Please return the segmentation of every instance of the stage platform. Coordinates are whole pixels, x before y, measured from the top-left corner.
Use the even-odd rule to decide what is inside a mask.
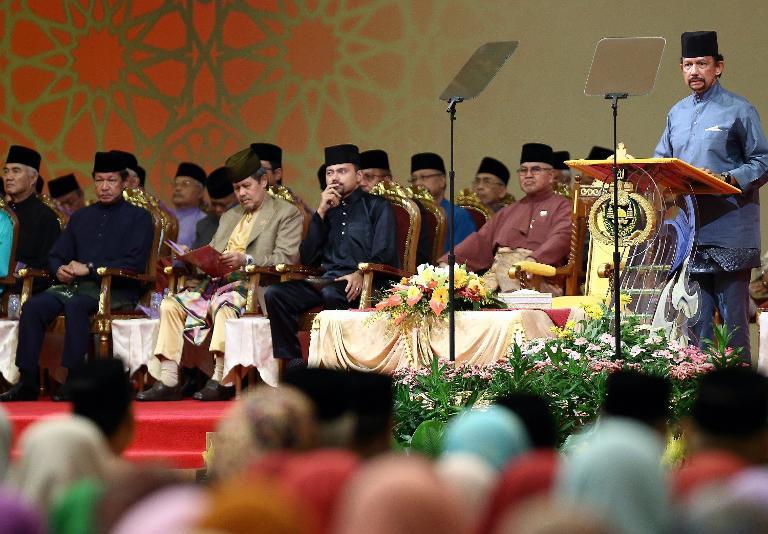
[[[130,461],[158,463],[177,469],[199,469],[204,467],[203,453],[206,449],[206,433],[215,431],[217,422],[233,404],[229,402],[202,402],[191,400],[184,400],[175,402],[134,402],[133,407],[136,420],[136,429],[134,441],[123,456]],[[71,405],[67,403],[56,403],[45,399],[35,402],[24,402],[6,403],[1,406],[6,410],[13,425],[14,441],[12,456],[16,457],[18,451],[16,447],[19,437],[28,425],[42,418],[66,415],[71,412]]]

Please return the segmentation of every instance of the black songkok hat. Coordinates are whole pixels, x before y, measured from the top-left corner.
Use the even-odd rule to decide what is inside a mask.
[[[567,151],[554,151],[553,154],[553,168],[560,170],[568,170],[568,166],[564,162],[570,159],[570,153]]]
[[[129,163],[123,153],[116,151],[112,151],[108,152],[96,152],[94,162],[93,173],[100,173],[119,172],[127,169]]]
[[[137,166],[135,170],[136,173],[139,179],[140,185],[140,187],[144,187],[146,176],[146,171],[143,167],[139,166]]]
[[[553,149],[548,145],[540,143],[527,143],[523,145],[521,153],[520,163],[531,162],[540,162],[552,165],[553,163]]]
[[[716,31],[697,31],[695,32],[684,32],[681,36],[681,56],[684,58],[692,58],[708,56],[719,56],[717,37]]]
[[[43,191],[45,184],[44,178],[43,178],[39,173],[36,181],[35,188],[37,194],[41,194]]]
[[[490,157],[484,157],[476,173],[476,174],[485,173],[491,174],[501,179],[507,185],[510,177],[510,172],[506,166],[500,161]]]
[[[342,144],[325,148],[325,164],[328,166],[349,163],[360,166],[360,156],[358,146],[351,144]]]
[[[327,165],[323,164],[317,169],[317,176],[320,187],[323,192],[327,186],[326,177],[326,173]]]
[[[593,146],[585,159],[588,160],[604,160],[609,158],[613,156],[613,151],[610,149],[598,146]]]
[[[276,168],[280,168],[282,165],[282,148],[276,145],[269,143],[254,143],[250,146],[257,155],[263,160],[270,161]]]
[[[747,368],[727,368],[713,371],[705,375],[701,380],[698,392],[692,408],[692,416],[696,424],[704,431],[713,435],[735,437],[752,435],[765,428],[768,420],[768,382],[765,377]]]
[[[324,368],[307,368],[296,370],[286,373],[283,382],[298,389],[314,402],[316,409],[316,415],[319,421],[324,422],[332,421],[350,411],[352,400],[349,394],[349,381],[346,371],[342,371]]]
[[[651,425],[668,417],[669,405],[671,393],[671,383],[665,377],[649,375],[630,370],[623,370],[609,375],[606,384],[606,395],[603,407],[604,412],[611,415],[631,418]]]
[[[126,168],[138,173],[138,163],[137,159],[135,155],[129,152],[120,150],[111,150],[111,152],[115,153],[119,155],[125,160]]]
[[[361,169],[371,169],[376,168],[390,170],[387,151],[376,149],[374,150],[370,150],[360,153],[360,165]]]
[[[179,164],[176,172],[175,177],[182,176],[186,176],[194,179],[205,186],[207,177],[205,170],[201,167],[191,162],[183,162]]]
[[[210,198],[215,199],[221,199],[231,195],[234,191],[232,184],[227,173],[227,169],[224,167],[220,167],[211,172],[207,180],[206,185]]]
[[[70,173],[56,178],[48,182],[48,189],[51,197],[55,199],[59,198],[71,192],[80,190],[80,187],[74,174]]]
[[[13,163],[26,165],[33,168],[39,172],[41,161],[41,155],[36,150],[20,145],[11,145],[6,159],[6,164]]]
[[[114,432],[123,420],[132,401],[133,395],[132,389],[124,369],[122,359],[113,359],[95,360],[72,370],[71,385],[71,394],[73,405],[73,413],[89,418],[108,436]]]
[[[237,183],[246,179],[252,176],[256,176],[261,168],[261,159],[259,154],[255,152],[252,145],[236,153],[228,158],[225,163],[225,167],[229,178],[232,183]]]
[[[411,158],[411,173],[425,169],[436,169],[444,174],[446,171],[445,165],[442,158],[438,154],[426,152],[427,153],[420,153],[414,154]]]

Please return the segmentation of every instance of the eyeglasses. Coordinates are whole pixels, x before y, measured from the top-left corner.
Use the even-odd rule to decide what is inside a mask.
[[[525,176],[530,172],[532,175],[537,176],[544,172],[551,171],[554,169],[551,167],[546,167],[535,166],[531,167],[521,167],[517,169],[517,174],[520,176]]]
[[[442,173],[433,173],[433,174],[417,176],[412,175],[410,178],[410,182],[413,183],[418,182],[416,181],[424,180],[436,177],[439,177],[445,175]]]
[[[504,181],[494,179],[490,177],[476,177],[474,180],[474,185],[498,185],[505,186]]]

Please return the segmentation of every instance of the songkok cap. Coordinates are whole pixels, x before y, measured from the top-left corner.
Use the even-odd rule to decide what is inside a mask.
[[[123,153],[116,151],[111,151],[109,152],[96,152],[94,162],[93,173],[105,173],[122,171],[127,169],[129,161],[127,161]]]
[[[269,161],[279,169],[282,165],[282,148],[276,145],[269,143],[252,143],[251,147],[255,153],[257,153],[262,160]]]
[[[692,417],[696,424],[703,430],[713,435],[734,437],[751,435],[765,428],[768,423],[768,383],[765,377],[748,368],[727,368],[711,371],[701,379],[699,389],[692,408]]]
[[[590,151],[588,155],[585,159],[588,160],[604,160],[609,158],[613,156],[613,151],[610,149],[598,146],[593,146]]]
[[[540,162],[552,165],[553,163],[553,149],[548,145],[540,143],[527,143],[523,145],[521,154],[520,163],[531,162]]]
[[[13,163],[26,165],[33,168],[39,172],[41,160],[41,155],[33,149],[19,145],[11,145],[6,159],[6,164]]]
[[[360,156],[358,146],[351,144],[343,144],[327,147],[325,147],[325,163],[327,166],[350,163],[354,165],[360,165]]]
[[[145,183],[146,175],[146,171],[143,167],[139,166],[135,169],[137,175],[139,179],[140,185],[143,189]]]
[[[221,199],[233,194],[234,190],[225,167],[219,167],[209,174],[206,185],[210,198],[215,199]]]
[[[361,169],[372,169],[374,168],[390,170],[389,164],[388,155],[384,150],[374,149],[376,150],[370,150],[360,153],[360,165]]]
[[[41,194],[43,191],[45,183],[44,179],[39,173],[36,181],[35,188],[37,194]]]
[[[132,389],[124,369],[122,359],[111,359],[97,360],[85,364],[72,371],[71,383],[71,394],[73,405],[73,413],[84,416],[94,421],[105,434],[109,435],[113,433],[122,421],[132,401],[133,395]]]
[[[236,153],[228,158],[225,163],[225,167],[229,178],[232,183],[237,183],[246,179],[252,176],[257,176],[261,167],[261,159],[258,153],[253,149],[253,145]]]
[[[323,164],[317,169],[317,176],[318,180],[321,190],[325,190],[327,186],[326,177],[326,173],[327,165]]]
[[[48,189],[51,197],[55,199],[59,198],[71,192],[80,190],[81,189],[74,174],[70,173],[56,178],[48,182]]]
[[[125,162],[126,166],[125,168],[133,171],[138,173],[137,168],[138,170],[138,163],[137,159],[135,155],[129,152],[120,150],[112,150],[109,152],[112,152],[122,156]]]
[[[192,178],[204,186],[206,182],[207,174],[203,168],[191,162],[183,162],[179,164],[176,172],[175,177],[184,176]]]
[[[490,157],[484,157],[476,173],[476,174],[485,173],[491,174],[501,179],[505,185],[509,183],[510,173],[507,167],[500,161]]]
[[[553,154],[553,168],[560,170],[567,170],[570,168],[564,163],[566,160],[570,160],[570,153],[567,151],[554,151]]]
[[[681,56],[685,58],[692,58],[708,56],[716,56],[719,54],[718,49],[717,35],[715,31],[698,31],[694,32],[684,32],[681,36],[681,47],[682,49]]]
[[[411,173],[425,169],[433,169],[441,172],[444,174],[446,171],[445,165],[442,158],[438,155],[434,153],[424,152],[426,153],[420,153],[414,154],[411,158]]]

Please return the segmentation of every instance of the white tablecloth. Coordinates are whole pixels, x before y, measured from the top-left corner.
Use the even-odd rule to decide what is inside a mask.
[[[759,337],[759,342],[758,357],[757,370],[764,375],[768,375],[768,312],[758,312],[757,318]]]
[[[15,364],[15,358],[18,339],[18,320],[1,319],[0,322],[0,372],[5,380],[14,385],[19,379],[19,371]]]
[[[234,372],[246,372],[248,367],[255,367],[266,384],[278,386],[279,369],[278,362],[273,358],[272,343],[268,319],[261,317],[245,317],[237,319],[230,319],[226,325],[224,384],[232,383]],[[120,357],[131,374],[137,371],[142,365],[146,365],[152,377],[158,378],[159,372],[152,363],[157,360],[152,358],[159,330],[159,319],[131,319],[112,322],[113,351],[114,357]]]

